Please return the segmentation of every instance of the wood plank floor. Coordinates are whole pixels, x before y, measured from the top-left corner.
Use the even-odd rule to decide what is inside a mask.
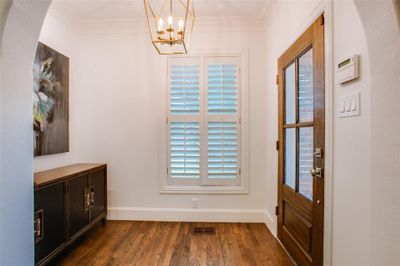
[[[157,222],[109,221],[106,226],[94,229],[61,255],[51,264],[62,265],[172,265],[225,265],[229,266],[240,265],[294,265],[276,239],[270,233],[264,224],[214,223],[204,223]],[[200,226],[215,226],[217,230],[216,235],[192,235],[191,230],[193,225]]]

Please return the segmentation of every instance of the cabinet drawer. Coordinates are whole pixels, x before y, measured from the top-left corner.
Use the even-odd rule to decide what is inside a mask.
[[[34,206],[35,204],[35,233],[36,231],[35,240],[35,262],[38,262],[66,242],[65,231],[65,221],[64,188],[64,183],[58,183],[45,187],[41,188],[35,191]]]

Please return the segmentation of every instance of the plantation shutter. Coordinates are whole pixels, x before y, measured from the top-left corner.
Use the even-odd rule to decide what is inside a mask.
[[[240,163],[240,134],[241,130],[240,109],[240,57],[213,57],[203,56],[201,57],[177,57],[168,59],[168,84],[169,88],[168,115],[168,167],[167,172],[169,185],[180,185],[233,186],[240,185],[241,168]]]
[[[207,162],[206,160],[207,175],[206,184],[230,184],[239,178],[239,131],[240,122],[239,109],[239,65],[238,58],[226,57],[212,57],[207,59],[207,78],[206,82],[207,86],[207,117],[206,115],[207,124],[206,128],[207,134]]]
[[[173,64],[171,67],[170,80],[171,84],[170,85],[170,109],[172,114],[199,114],[200,110],[200,65],[183,65]]]
[[[237,71],[238,73],[238,65],[210,64],[208,67],[208,114],[234,114],[237,112],[238,80]]]
[[[208,125],[208,178],[237,178],[238,160],[237,158],[238,154],[237,146],[238,148],[237,137],[237,127],[236,122],[209,122]]]
[[[186,180],[200,180],[201,164],[200,158],[201,152],[201,123],[200,119],[201,99],[201,79],[200,75],[201,71],[201,63],[199,59],[184,58],[169,60],[169,155],[169,175],[171,179]]]
[[[171,176],[174,178],[199,178],[200,174],[200,126],[198,122],[171,122],[170,132],[170,149],[171,171]]]

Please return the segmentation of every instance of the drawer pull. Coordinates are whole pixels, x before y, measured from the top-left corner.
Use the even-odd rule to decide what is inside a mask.
[[[95,190],[94,186],[90,186],[92,187],[85,189],[84,194],[84,207],[85,211],[87,211],[91,209],[95,204],[95,194],[94,190]]]
[[[34,215],[34,233],[35,243],[37,243],[43,239],[44,235],[43,225],[44,211],[43,209],[39,209],[41,210],[36,211]]]

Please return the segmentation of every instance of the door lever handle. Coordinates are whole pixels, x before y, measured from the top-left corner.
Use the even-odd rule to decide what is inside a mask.
[[[323,178],[323,169],[321,168],[315,167],[317,168],[314,168],[310,170],[310,174],[314,177]]]

